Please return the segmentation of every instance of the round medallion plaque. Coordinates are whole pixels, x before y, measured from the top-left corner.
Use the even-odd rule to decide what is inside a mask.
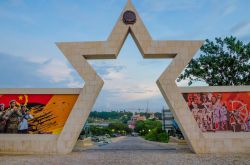
[[[128,10],[124,12],[123,17],[123,22],[126,24],[134,24],[136,21],[136,14],[132,11]]]

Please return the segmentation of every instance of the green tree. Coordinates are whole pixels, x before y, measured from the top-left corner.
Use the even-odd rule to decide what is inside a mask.
[[[168,143],[169,139],[169,135],[164,131],[161,129],[155,128],[149,132],[145,137],[146,140],[155,141],[161,142]]]
[[[137,121],[136,123],[135,130],[134,128],[135,132],[138,132],[141,136],[145,136],[147,134],[152,130],[156,128],[161,130],[162,129],[162,125],[161,121],[157,120],[153,120],[147,119],[149,120],[141,121]]]
[[[192,59],[185,70],[183,74],[182,73],[176,81],[180,81],[185,79],[189,79],[189,85],[196,81],[201,81],[205,82],[210,86],[233,85],[250,85],[250,42],[245,44],[241,41],[237,40],[236,38],[231,36],[232,37],[227,37],[223,39],[221,38],[215,38],[215,42],[211,41],[207,39],[205,43],[201,48],[201,55],[196,59]]]
[[[141,136],[145,136],[146,141],[147,140],[154,141],[163,142],[167,143],[169,140],[169,135],[164,131],[166,130],[162,130],[162,125],[161,121],[157,120],[153,120],[147,119],[149,120],[141,121],[137,121],[136,124],[135,131],[139,133]]]
[[[122,121],[122,123],[127,124],[128,120],[130,120],[130,119],[133,114],[132,112],[128,112],[124,110],[125,111],[114,111],[108,112],[102,111],[100,112],[96,111],[92,111],[89,116],[88,121],[90,123],[92,123],[100,121],[105,121],[103,120],[111,122],[118,121]]]
[[[147,129],[145,125],[145,122],[143,121],[137,121],[135,127],[134,131],[137,132],[142,136],[144,136],[146,134],[145,130]]]
[[[111,129],[112,133],[119,133],[124,134],[122,133],[127,133],[127,134],[132,132],[132,131],[129,127],[128,129],[128,125],[118,122],[114,123],[110,123],[108,127],[110,131]]]
[[[107,127],[101,127],[95,126],[91,126],[90,129],[90,133],[91,131],[92,135],[96,135],[99,136],[100,135],[111,134],[111,130]]]

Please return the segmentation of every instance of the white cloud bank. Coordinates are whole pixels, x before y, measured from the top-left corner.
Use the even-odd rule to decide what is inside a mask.
[[[245,21],[247,22],[243,22],[238,24],[234,27],[233,27],[231,31],[234,32],[232,33],[238,37],[245,37],[250,36],[250,21]]]
[[[54,83],[58,83],[65,82],[67,86],[71,88],[77,87],[81,87],[84,85],[80,82],[76,81],[72,73],[73,73],[73,69],[70,68],[67,64],[63,62],[58,60],[53,59],[47,61],[37,70],[39,75],[40,73],[41,75],[42,76],[47,77],[50,81]]]
[[[100,76],[104,79],[105,83],[103,89],[104,90],[110,94],[109,96],[109,100],[114,102],[126,102],[138,100],[148,99],[156,96],[160,96],[161,95],[157,86],[153,80],[147,80],[143,79],[143,77],[140,78],[141,74],[136,77],[131,77],[131,73],[130,75],[127,68],[122,66],[113,65],[113,67],[109,65],[105,70],[106,71],[102,70],[103,74]],[[118,68],[123,68],[121,69],[116,69]]]

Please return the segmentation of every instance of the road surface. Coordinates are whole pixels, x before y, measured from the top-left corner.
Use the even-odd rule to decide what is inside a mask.
[[[123,137],[125,138],[121,138],[121,140],[117,142],[105,145],[97,146],[87,149],[90,151],[109,151],[113,150],[120,151],[127,151],[144,150],[153,151],[153,150],[157,151],[164,150],[165,152],[168,151],[176,151],[176,147],[175,145],[160,143],[153,142],[147,141],[143,139],[140,137]]]
[[[190,150],[182,149],[175,149],[173,145],[167,144],[168,145],[151,142],[146,141],[138,137],[126,137],[114,143],[101,146],[97,146],[90,148],[86,150],[76,151],[70,154],[66,155],[30,155],[14,156],[0,155],[0,165],[176,165],[189,165],[193,164],[198,165],[208,165],[213,164],[226,165],[230,164],[241,165],[239,164],[250,165],[250,156],[241,154],[227,155],[213,155],[209,154],[203,155],[197,155],[190,152]]]

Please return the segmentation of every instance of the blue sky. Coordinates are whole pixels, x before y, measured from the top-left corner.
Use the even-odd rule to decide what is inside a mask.
[[[73,1],[69,0],[0,0],[0,88],[10,88],[23,87],[27,88],[40,87],[82,87],[83,82],[56,46],[54,42],[73,41],[87,41],[106,40],[117,20],[121,12],[127,0],[77,0]],[[246,0],[145,0],[132,0],[149,31],[154,39],[165,40],[173,40],[177,39],[186,40],[199,39],[197,40],[211,39],[233,35],[248,43],[250,39],[250,13],[249,11],[250,1]],[[104,80],[105,84],[101,93],[97,100],[94,110],[107,110],[128,109],[132,110],[140,108],[145,108],[148,101],[149,108],[153,111],[159,110],[166,105],[155,83],[157,79],[170,62],[170,60],[143,60],[132,38],[129,36],[122,49],[117,60],[107,60],[91,61],[91,63]],[[186,85],[185,80],[178,85]]]

